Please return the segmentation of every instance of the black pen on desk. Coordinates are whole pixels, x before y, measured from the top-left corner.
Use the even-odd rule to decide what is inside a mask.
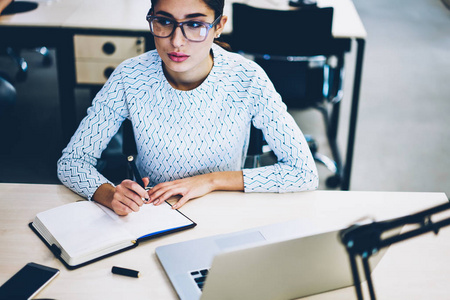
[[[127,159],[130,166],[132,170],[136,181],[140,186],[146,190],[149,190],[150,188],[145,186],[145,185],[140,174],[138,169],[137,168],[134,158],[134,156],[130,155]],[[142,199],[146,202],[149,200],[144,198]]]
[[[133,277],[137,278],[140,277],[140,272],[135,270],[128,269],[115,266],[113,266],[112,269],[112,273],[125,276]]]

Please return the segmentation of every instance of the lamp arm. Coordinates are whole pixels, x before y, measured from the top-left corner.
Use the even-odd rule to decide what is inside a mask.
[[[356,294],[359,300],[363,300],[363,295],[360,284],[360,279],[358,269],[356,265],[356,258],[359,254],[363,263],[364,272],[366,277],[370,296],[372,300],[376,298],[369,267],[368,260],[372,254],[377,252],[381,249],[391,245],[420,235],[432,231],[437,235],[440,228],[450,225],[450,217],[436,222],[431,221],[431,215],[450,209],[450,203],[445,203],[417,213],[410,215],[380,222],[374,222],[363,225],[355,224],[340,232],[339,236],[348,253]],[[419,224],[418,228],[384,238],[380,238],[382,234],[388,231],[409,224]]]
[[[435,223],[430,220],[432,215],[446,210],[450,210],[450,203],[446,203],[414,214],[389,220],[371,223],[362,225],[356,224],[345,229],[340,232],[340,239],[348,251],[357,254],[362,255],[366,252],[370,252],[377,251],[392,244],[420,235],[432,231],[437,234],[440,228],[450,225],[450,218],[445,219]],[[419,224],[419,228],[382,239],[381,235],[390,230],[409,224]]]

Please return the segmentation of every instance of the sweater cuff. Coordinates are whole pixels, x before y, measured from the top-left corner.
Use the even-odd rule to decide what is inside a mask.
[[[268,166],[266,167],[257,168],[251,169],[243,169],[244,187],[244,192],[273,192],[277,193],[280,192],[279,179],[277,178],[277,174],[275,166]]]

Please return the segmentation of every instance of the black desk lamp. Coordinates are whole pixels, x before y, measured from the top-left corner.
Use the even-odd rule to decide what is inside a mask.
[[[357,255],[362,261],[363,267],[368,286],[370,296],[372,300],[376,299],[373,284],[371,278],[370,267],[368,261],[370,257],[381,249],[391,245],[431,231],[437,234],[440,228],[450,225],[450,217],[433,223],[430,217],[434,214],[450,209],[450,203],[446,203],[411,215],[380,222],[374,222],[363,225],[353,225],[346,229],[340,231],[340,238],[349,255],[351,269],[356,293],[358,300],[363,299],[360,283],[360,279],[356,262]],[[391,230],[408,224],[417,224],[418,228],[414,229],[395,235],[382,238],[381,235]]]

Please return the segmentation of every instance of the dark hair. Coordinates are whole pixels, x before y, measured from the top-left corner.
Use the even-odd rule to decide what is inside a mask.
[[[215,12],[215,18],[216,18],[223,14],[224,6],[224,0],[202,0],[205,4]],[[150,12],[152,12],[154,6],[155,7],[156,6],[159,0],[151,0],[151,7]]]
[[[225,0],[200,0],[202,1],[211,9],[214,11],[215,20],[218,17],[223,14]],[[232,50],[229,44],[223,41],[217,40],[219,39],[215,39],[214,42],[223,48],[228,50]],[[155,7],[160,0],[151,0],[151,7],[149,13],[153,13],[153,7]]]

